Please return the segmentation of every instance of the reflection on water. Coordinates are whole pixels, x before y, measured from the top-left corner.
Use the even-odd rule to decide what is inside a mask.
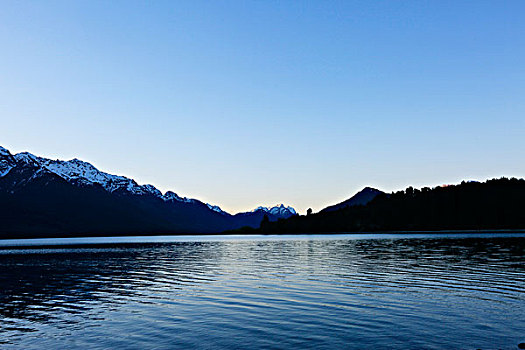
[[[362,349],[379,347],[388,348],[440,349],[444,348],[477,349],[515,349],[518,343],[525,341],[525,243],[522,237],[507,238],[326,240],[235,241],[188,242],[38,249],[0,249],[0,346],[22,348],[225,348],[338,348]]]

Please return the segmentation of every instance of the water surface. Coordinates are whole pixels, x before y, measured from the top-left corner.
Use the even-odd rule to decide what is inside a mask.
[[[0,253],[0,348],[100,348],[145,349],[194,348],[213,349],[259,348],[366,349],[374,348],[425,349],[516,349],[517,344],[525,341],[525,238],[524,234],[452,235],[349,235],[282,237],[193,237],[106,239],[97,238],[86,241],[55,241],[43,243],[57,245],[51,248],[22,247],[20,242],[3,241]]]

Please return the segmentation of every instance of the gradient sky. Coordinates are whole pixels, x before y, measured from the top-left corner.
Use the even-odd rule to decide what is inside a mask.
[[[303,212],[309,207],[317,210],[347,198],[366,185],[390,191],[413,185],[418,187],[503,176],[525,177],[525,1],[93,1],[66,1],[1,1],[0,7],[0,144],[14,152],[27,151],[50,158],[70,159],[76,157],[90,162],[102,170],[131,177],[140,182],[215,204],[231,212],[249,210],[259,205],[288,204]]]

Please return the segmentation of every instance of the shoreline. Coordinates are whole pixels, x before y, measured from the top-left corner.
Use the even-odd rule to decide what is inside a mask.
[[[346,235],[350,234],[361,235],[390,234],[388,235],[403,234],[460,234],[465,233],[469,234],[476,233],[525,233],[525,229],[461,229],[439,230],[402,230],[380,231],[357,231],[335,232],[316,232],[294,233],[265,233],[261,232],[257,229],[246,231],[227,231],[215,233],[167,233],[129,234],[125,233],[121,234],[111,235],[102,234],[88,235],[77,234],[56,236],[54,235],[45,236],[35,235],[30,235],[23,238],[9,235],[4,236],[0,235],[0,242],[10,240],[24,240],[47,239],[69,239],[76,238],[80,239],[99,238],[138,237],[152,237],[171,236],[175,237],[186,236],[204,237],[209,236],[277,236],[284,235],[288,236],[321,235]]]
[[[183,234],[171,235],[95,236],[22,238],[0,239],[0,250],[17,249],[55,248],[74,247],[78,248],[139,245],[148,245],[191,242],[217,242],[240,241],[278,241],[301,240],[335,240],[342,238],[352,240],[381,239],[412,239],[455,238],[459,239],[470,238],[489,238],[494,237],[525,238],[525,229],[518,230],[451,230],[429,231],[350,232],[340,233],[295,234],[205,234],[193,235]]]

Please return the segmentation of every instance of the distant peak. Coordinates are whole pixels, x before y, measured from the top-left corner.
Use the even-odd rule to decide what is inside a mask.
[[[381,193],[382,191],[372,187],[367,187],[369,186],[365,187],[359,192],[358,193],[368,192],[373,193]]]
[[[379,195],[385,192],[367,186],[357,193],[350,198],[340,203],[325,208],[320,212],[329,211],[333,211],[347,207],[351,206],[360,205],[365,205],[375,198],[378,194]]]
[[[276,205],[272,207],[268,207],[260,206],[253,210],[251,211],[253,212],[262,211],[266,213],[267,213],[281,217],[288,217],[297,214],[294,208],[290,206],[285,206],[285,205],[281,203]]]

